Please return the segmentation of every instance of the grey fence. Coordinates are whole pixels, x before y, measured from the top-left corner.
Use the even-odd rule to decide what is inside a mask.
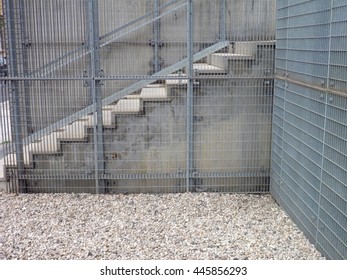
[[[0,88],[1,92],[1,132],[0,177],[4,177],[10,192],[88,192],[93,193],[210,191],[231,192],[267,192],[269,187],[272,194],[310,239],[330,259],[347,259],[347,158],[347,83],[347,4],[345,0],[277,0],[277,32],[275,32],[276,0],[195,0],[3,0],[4,21],[1,25],[2,54],[7,60],[1,66]],[[276,80],[274,66],[276,35]]]
[[[329,259],[347,259],[347,117],[347,2],[343,0],[316,0],[312,1],[294,0],[277,1],[277,26],[276,73],[273,120],[271,193],[316,246]]]
[[[32,192],[86,192],[99,193],[212,191],[235,192],[265,192],[269,189],[275,36],[275,1],[193,0],[3,0],[5,24],[2,31],[7,59],[7,76],[1,77],[2,111],[9,114],[2,114],[3,128],[7,133],[6,154],[3,160],[3,170],[9,191]]]

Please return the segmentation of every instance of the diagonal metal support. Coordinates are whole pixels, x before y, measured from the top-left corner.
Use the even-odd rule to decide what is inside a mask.
[[[102,100],[102,106],[108,105],[146,86],[154,81],[179,70],[187,66],[188,59],[186,58],[160,71],[153,75],[148,79],[142,80],[134,84],[107,97]],[[28,144],[35,140],[36,140],[55,131],[60,128],[81,118],[85,116],[94,112],[95,108],[93,105],[91,105],[45,128],[41,130],[36,132],[28,137],[24,139],[24,144]],[[210,54],[214,53],[228,46],[230,42],[225,41],[223,42],[219,42],[197,53],[193,57],[193,61],[195,62],[202,59]],[[102,80],[102,77],[95,77],[95,79]]]

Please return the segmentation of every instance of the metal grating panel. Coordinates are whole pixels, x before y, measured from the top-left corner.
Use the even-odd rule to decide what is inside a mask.
[[[347,32],[347,5],[346,1],[331,0],[299,1],[278,1],[277,23],[277,35],[276,72],[272,142],[271,185],[270,190],[275,198],[323,254],[330,259],[347,259],[347,118],[347,93],[346,89],[347,65]]]
[[[12,114],[3,114],[7,133],[11,135],[2,163],[9,191],[32,192],[81,192],[102,193],[147,192],[151,193],[197,191],[240,192],[268,192],[270,171],[272,103],[274,80],[275,30],[275,0],[247,1],[223,0],[131,0],[4,0],[5,24],[2,30],[8,63],[8,75],[1,78],[3,95],[8,103],[2,106],[3,112],[9,106]]]

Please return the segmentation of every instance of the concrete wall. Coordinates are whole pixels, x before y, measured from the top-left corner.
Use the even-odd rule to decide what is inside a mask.
[[[67,63],[73,56],[63,59],[62,63],[66,65],[52,72],[57,67],[51,66],[37,72],[36,69],[45,66],[70,51],[79,47],[88,46],[88,1],[84,0],[69,1],[65,0],[50,1],[34,0],[24,1],[23,12],[24,23],[23,33],[18,40],[30,42],[22,50],[27,59],[27,70],[23,69],[26,73],[35,73],[39,75],[67,76],[82,77],[85,72],[89,73],[89,55],[85,55],[87,50],[82,50],[77,54],[83,56],[73,63]],[[159,65],[163,68],[177,62],[186,56],[187,24],[187,16],[186,7],[182,7],[160,19],[158,35],[162,45],[155,56],[154,47],[149,44],[155,39],[154,24],[144,24],[154,16],[145,19],[125,29],[119,34],[123,34],[135,27],[143,26],[135,31],[114,41],[101,49],[101,67],[106,75],[110,76],[139,75],[153,74],[156,56],[159,61]],[[84,82],[76,82],[73,86],[75,90],[68,90],[65,82],[52,82],[46,81],[44,87],[33,85],[26,89],[30,98],[26,103],[29,113],[33,115],[28,121],[29,125],[28,132],[43,128],[46,124],[59,120],[62,114],[59,110],[54,109],[55,104],[61,104],[61,100],[69,100],[69,105],[63,114],[69,114],[84,107],[90,98],[87,90],[82,88]],[[273,39],[275,30],[274,23],[274,0],[257,1],[251,0],[246,1],[226,0],[225,16],[227,40],[258,40]],[[99,2],[99,31],[101,36],[151,11],[155,6],[155,0],[141,0],[123,1],[103,0]],[[200,0],[194,2],[194,31],[195,51],[200,50],[218,40],[220,36],[220,12],[219,1]],[[124,88],[132,82],[116,82],[109,82],[103,89],[103,96],[108,96],[116,89]],[[40,112],[40,116],[37,115],[38,108],[45,104],[53,110],[48,113]],[[164,13],[173,7],[177,7],[186,1],[181,0],[171,7],[165,9],[160,13]],[[162,5],[170,1],[160,0],[158,4]],[[111,36],[101,40],[101,43],[113,38]]]

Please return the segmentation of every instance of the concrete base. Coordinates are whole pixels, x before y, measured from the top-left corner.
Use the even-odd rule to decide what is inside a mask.
[[[0,190],[4,190],[5,192],[6,188],[6,181],[1,179],[0,182]]]

